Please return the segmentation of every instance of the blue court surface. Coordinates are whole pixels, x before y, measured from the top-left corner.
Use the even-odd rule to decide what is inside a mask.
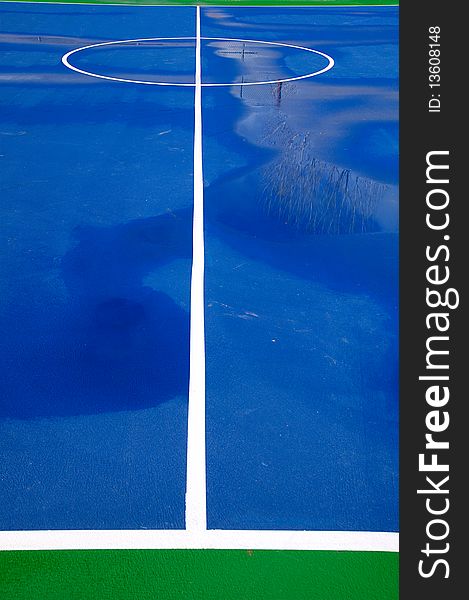
[[[360,531],[397,532],[398,454],[398,208],[398,8],[281,8],[208,7],[200,9],[200,36],[196,34],[196,7],[100,6],[8,3],[0,5],[0,127],[2,259],[1,271],[0,530],[81,529],[185,529],[188,420],[195,158],[194,153],[196,54],[201,56],[202,159],[204,183],[206,500],[208,529]],[[68,58],[75,71],[63,65],[62,56],[88,45]]]

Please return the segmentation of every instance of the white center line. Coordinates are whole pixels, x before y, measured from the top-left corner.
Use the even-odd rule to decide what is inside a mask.
[[[195,86],[194,103],[194,177],[193,222],[193,254],[191,284],[190,327],[190,367],[188,417],[187,463],[186,498],[186,530],[195,533],[204,533],[207,528],[206,505],[205,385],[205,342],[204,319],[204,237],[202,143],[201,60],[200,7],[196,6]]]

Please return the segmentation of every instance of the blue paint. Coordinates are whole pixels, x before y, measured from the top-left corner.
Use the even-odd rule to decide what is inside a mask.
[[[189,295],[191,259],[193,91],[177,89],[152,89],[93,81],[65,69],[59,60],[67,50],[110,36],[193,35],[195,9],[135,9],[104,7],[2,5],[2,29],[11,34],[1,68],[11,76],[3,82],[1,96],[2,232],[8,243],[2,264],[2,400],[0,405],[2,462],[0,524],[3,529],[105,528],[184,528],[184,514],[189,346]]]
[[[203,9],[202,35],[287,42],[319,49],[333,56],[337,67],[316,79],[274,87],[203,89],[203,125],[205,189],[208,519],[213,528],[396,530],[397,526],[397,14],[397,9],[211,8]],[[192,207],[193,90],[140,86],[95,80],[66,70],[59,62],[65,51],[95,42],[146,37],[194,36],[195,8],[29,5],[0,6],[5,41],[0,68],[8,77],[1,82],[2,226],[9,244],[2,265],[2,400],[0,404],[0,447],[6,468],[0,473],[1,529],[108,528],[184,528]],[[102,50],[78,57],[85,65],[158,78],[192,78],[186,63],[194,55],[191,42],[175,52],[159,48]],[[252,76],[251,64],[224,51],[240,52],[239,42],[230,47],[203,42],[203,81],[233,81]],[[262,76],[289,77],[324,66],[324,59],[285,48],[263,58]],[[310,217],[312,198],[325,196],[328,176],[335,182],[334,203],[318,211],[328,218],[318,222]],[[297,192],[313,173],[317,174],[317,194]],[[357,188],[367,202],[357,205]]]

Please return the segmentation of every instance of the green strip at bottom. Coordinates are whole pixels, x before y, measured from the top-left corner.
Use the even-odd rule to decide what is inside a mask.
[[[207,550],[87,550],[83,551],[30,551],[0,552],[0,597],[5,600],[242,600],[398,600],[398,554],[374,552],[273,551]]]
[[[57,0],[58,3],[99,4],[115,4],[138,5],[198,5],[204,6],[217,5],[266,6],[292,5],[293,6],[346,6],[393,5],[397,5],[400,0]],[[45,2],[54,3],[54,0],[32,0],[37,2]],[[31,0],[15,0],[20,1],[30,2]]]

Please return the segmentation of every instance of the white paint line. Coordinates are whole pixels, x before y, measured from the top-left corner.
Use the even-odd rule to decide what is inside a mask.
[[[202,131],[201,47],[200,28],[200,7],[196,6],[195,86],[194,95],[194,175],[193,222],[193,251],[191,285],[190,339],[190,368],[188,414],[187,465],[186,498],[186,531],[196,534],[205,532],[207,526],[206,507],[206,469],[205,418],[205,338],[204,315],[204,217],[203,194]]]
[[[78,73],[100,79],[119,82],[137,84],[162,86],[185,87],[195,87],[197,83],[193,82],[186,83],[182,82],[163,82],[114,77],[102,74],[95,73],[81,69],[73,65],[70,61],[70,57],[79,52],[105,46],[129,44],[140,42],[176,40],[198,40],[193,37],[160,37],[156,38],[143,38],[103,42],[74,49],[65,54],[62,58],[62,63],[68,68]],[[267,80],[251,82],[239,82],[205,83],[200,82],[201,87],[209,87],[248,86],[274,84],[295,81],[314,77],[324,73],[332,69],[335,63],[333,58],[324,52],[314,49],[286,43],[261,40],[242,39],[234,38],[204,37],[199,37],[199,45],[201,40],[239,42],[290,48],[312,53],[323,57],[328,61],[327,65],[322,69],[306,74],[293,77],[271,80]]]
[[[341,551],[366,551],[399,552],[399,534],[391,532],[314,531],[220,530],[192,531],[172,530],[57,530],[55,531],[20,531],[0,532],[0,551],[27,550],[122,549],[241,549],[264,550],[298,550],[313,551],[318,550]]]

